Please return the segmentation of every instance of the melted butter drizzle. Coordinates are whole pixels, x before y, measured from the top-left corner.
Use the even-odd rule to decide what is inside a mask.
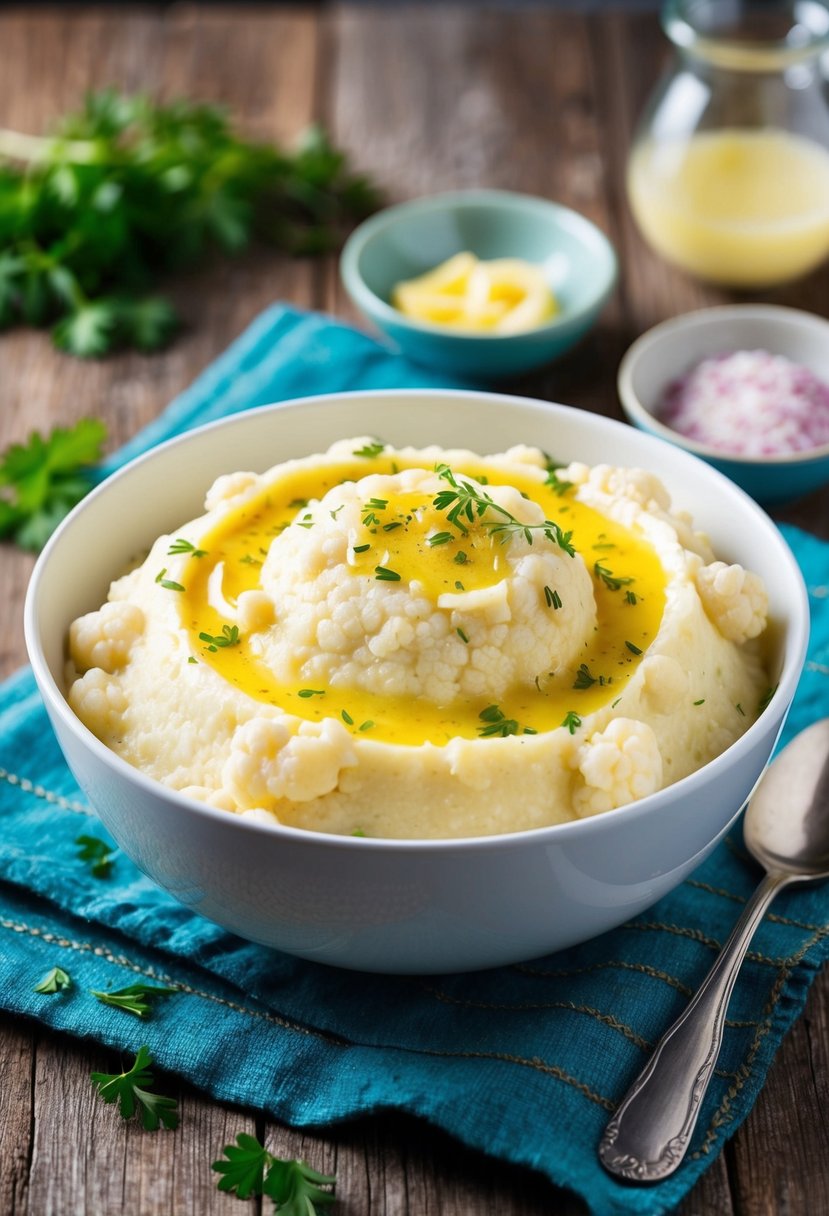
[[[544,672],[536,687],[515,687],[499,704],[502,720],[481,719],[488,707],[480,698],[459,698],[449,706],[438,706],[421,698],[380,696],[355,689],[280,684],[250,650],[244,637],[235,645],[211,650],[198,634],[220,635],[227,621],[208,603],[208,580],[217,563],[224,562],[224,596],[235,601],[243,590],[259,588],[260,569],[272,539],[293,522],[302,520],[308,501],[322,497],[331,487],[375,473],[389,474],[419,463],[382,456],[291,471],[237,511],[231,511],[198,542],[206,556],[188,559],[183,576],[182,619],[190,633],[193,656],[209,665],[248,696],[310,721],[337,718],[357,737],[407,745],[444,744],[455,735],[474,739],[489,727],[511,733],[541,733],[561,726],[571,712],[581,718],[619,697],[659,628],[665,604],[665,576],[655,551],[641,536],[528,475],[499,474],[495,466],[455,468],[455,473],[514,487],[538,503],[547,518],[573,533],[572,542],[592,574],[598,623],[578,662],[549,679]],[[433,573],[423,590],[433,599],[444,590],[471,590],[498,582],[505,565],[497,538],[457,535],[442,511],[428,517],[430,527],[453,534],[453,541],[431,548],[403,527],[384,534],[383,525],[405,516],[411,506],[401,494],[365,531],[372,548],[355,556],[354,572],[370,576],[383,553],[400,555],[400,570],[416,570],[419,581],[431,561]],[[596,573],[596,563],[611,575],[609,580]],[[455,562],[458,551],[467,554],[466,562]],[[557,611],[549,602],[544,610]]]

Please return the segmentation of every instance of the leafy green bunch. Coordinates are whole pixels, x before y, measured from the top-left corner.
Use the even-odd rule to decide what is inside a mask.
[[[294,254],[318,253],[336,245],[349,225],[371,211],[379,201],[368,180],[351,172],[342,153],[333,147],[321,129],[313,126],[292,151],[239,138],[221,108],[184,101],[159,106],[145,96],[126,96],[110,90],[89,94],[81,111],[67,117],[48,139],[0,129],[0,328],[19,323],[51,327],[56,346],[79,356],[99,356],[120,345],[152,350],[169,340],[177,320],[169,300],[149,293],[161,277],[200,260],[216,248],[232,254],[258,238]]]

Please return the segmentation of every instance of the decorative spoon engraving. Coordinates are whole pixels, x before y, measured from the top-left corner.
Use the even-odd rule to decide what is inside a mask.
[[[629,1090],[607,1126],[599,1146],[600,1161],[612,1173],[634,1182],[657,1182],[674,1172],[684,1158],[721,1045],[726,1011],[736,978],[752,937],[774,897],[786,885],[829,878],[829,719],[823,719],[797,735],[767,769],[748,804],[744,825],[745,846],[768,872],[747,905],[713,966],[687,1008],[663,1036],[648,1063]]]

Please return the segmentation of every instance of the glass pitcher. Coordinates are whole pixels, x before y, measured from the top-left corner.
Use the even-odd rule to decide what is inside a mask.
[[[662,27],[676,49],[673,67],[658,86],[640,122],[629,158],[627,185],[632,212],[647,242],[668,260],[702,279],[736,287],[757,288],[796,278],[816,267],[829,253],[829,111],[821,69],[829,53],[829,1],[819,0],[667,0],[662,11]]]

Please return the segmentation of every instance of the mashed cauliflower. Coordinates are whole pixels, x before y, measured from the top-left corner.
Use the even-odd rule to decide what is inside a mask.
[[[718,560],[687,517],[672,512],[668,493],[655,476],[643,471],[577,464],[552,470],[541,452],[521,446],[488,458],[465,451],[399,449],[363,438],[339,442],[323,455],[276,466],[265,474],[237,473],[220,478],[207,493],[205,514],[156,542],[145,562],[112,584],[107,604],[75,621],[70,629],[67,683],[69,704],[92,731],[130,763],[176,790],[233,813],[325,832],[402,838],[459,837],[530,829],[610,810],[654,792],[705,764],[736,740],[755,718],[767,684],[758,643],[766,625],[766,592],[756,575]]]

